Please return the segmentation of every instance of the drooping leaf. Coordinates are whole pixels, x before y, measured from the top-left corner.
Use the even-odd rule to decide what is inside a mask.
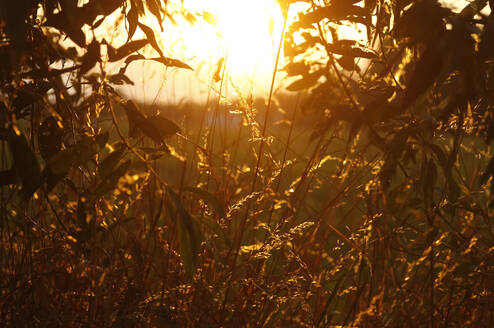
[[[167,138],[172,136],[181,131],[180,127],[172,121],[160,115],[156,115],[155,116],[151,116],[148,120],[152,122],[152,123],[157,129],[160,133],[161,134],[161,138]]]
[[[163,53],[156,40],[155,35],[152,29],[149,27],[139,22],[138,21],[138,25],[140,28],[145,34],[147,38],[147,39],[154,49],[159,53],[160,57],[163,57]]]
[[[341,0],[331,2],[331,5],[317,8],[309,13],[302,15],[299,25],[301,27],[308,27],[313,24],[321,21],[325,19],[328,19],[332,21],[347,20],[361,23],[366,24],[369,22],[365,19],[368,15],[367,9],[353,4],[352,5],[352,1],[347,1]]]
[[[86,54],[84,55],[82,59],[82,63],[80,69],[80,74],[82,75],[86,73],[92,68],[93,68],[100,59],[100,43],[94,40],[88,45]]]
[[[150,117],[149,118],[144,115],[133,101],[130,100],[123,103],[123,105],[129,119],[129,124],[135,127],[146,136],[152,139],[157,143],[162,143],[164,139],[180,131],[177,125],[169,120],[163,117],[158,116]],[[130,134],[134,137],[135,132]]]
[[[355,58],[351,56],[341,56],[341,57],[337,59],[338,64],[344,69],[350,71],[351,71],[357,68],[357,67],[355,64]]]
[[[154,58],[150,58],[150,60],[156,61],[161,63],[168,67],[174,67],[183,68],[191,70],[193,70],[193,68],[186,64],[181,61],[180,60],[161,56],[163,57]]]
[[[114,62],[120,60],[133,53],[139,50],[149,43],[149,39],[142,39],[138,40],[135,40],[127,42],[126,44],[122,46],[117,49],[115,49],[110,46],[108,46],[108,54],[109,60],[110,62]]]
[[[83,22],[79,20],[75,19],[70,19],[70,15],[63,10],[56,14],[51,14],[47,15],[47,20],[45,25],[53,27],[64,33],[73,41],[80,47],[85,47],[86,43],[86,38],[84,33],[82,29]],[[77,16],[77,12],[73,14]]]
[[[162,27],[163,19],[161,13],[160,4],[160,0],[146,0],[146,3],[148,8],[153,15],[154,16],[156,17],[159,23],[161,32],[163,32],[163,25]]]
[[[126,17],[128,22],[128,40],[131,40],[136,31],[138,23],[138,18],[139,16],[137,8],[133,0],[131,3],[131,8],[127,13]]]

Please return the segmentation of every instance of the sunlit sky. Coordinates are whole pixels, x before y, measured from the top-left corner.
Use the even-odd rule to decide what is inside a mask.
[[[139,62],[132,65],[129,76],[137,83],[135,87],[125,88],[128,94],[147,101],[168,102],[174,103],[185,100],[205,101],[209,97],[217,97],[221,88],[221,94],[228,98],[235,97],[237,91],[241,90],[243,96],[250,94],[261,96],[269,90],[282,30],[283,18],[279,7],[274,0],[251,0],[247,1],[233,0],[185,0],[183,4],[185,9],[197,16],[197,22],[192,25],[185,23],[174,25],[169,21],[164,23],[164,32],[158,34],[166,56],[182,60],[194,68],[194,72],[175,69],[165,69],[159,64],[151,62]],[[223,57],[226,67],[223,84],[214,82],[213,77],[217,69],[217,63]],[[299,4],[290,9],[289,22],[293,20],[296,12],[305,9]],[[156,27],[157,23],[155,17],[146,17],[147,23]],[[211,17],[204,13],[211,13]],[[281,60],[279,67],[283,65]]]
[[[180,59],[193,67],[194,71],[165,68],[159,63],[144,61],[132,63],[128,73],[137,85],[123,89],[129,96],[137,98],[147,103],[175,103],[191,100],[201,102],[218,97],[221,88],[221,95],[227,99],[236,98],[238,90],[244,98],[250,94],[257,96],[266,96],[270,86],[283,24],[283,17],[277,3],[273,0],[183,0],[183,7],[197,17],[197,23],[190,25],[184,22],[174,25],[169,19],[165,20],[163,32],[159,32],[157,20],[151,16],[144,18],[146,24],[151,25],[157,32],[159,41],[166,56]],[[226,67],[224,84],[214,82],[213,77],[217,69],[217,61],[224,57]],[[307,4],[295,3],[290,8],[288,24],[293,21],[297,13],[307,9]],[[346,38],[362,38],[354,28],[348,27],[339,34]],[[454,3],[454,7],[462,8],[467,1],[461,0],[445,0],[444,2]],[[283,82],[283,73],[277,75],[277,87]],[[281,58],[279,68],[283,67],[283,59]],[[137,33],[134,38],[142,37]]]

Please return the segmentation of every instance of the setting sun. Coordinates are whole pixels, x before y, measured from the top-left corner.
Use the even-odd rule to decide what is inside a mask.
[[[282,34],[284,19],[277,0],[252,0],[248,2],[237,0],[226,1],[220,0],[203,1],[197,0],[185,0],[182,8],[192,16],[191,25],[165,23],[165,28],[159,34],[159,39],[168,56],[181,58],[194,68],[195,72],[169,72],[163,75],[163,67],[154,63],[143,63],[141,69],[150,72],[145,80],[134,71],[136,80],[147,83],[144,97],[161,98],[174,102],[187,97],[202,99],[211,89],[211,81],[218,80],[217,74],[221,71],[224,75],[221,94],[226,97],[235,96],[237,88],[245,92],[263,96],[268,92],[276,62],[277,53]],[[295,3],[290,6],[287,18],[287,29],[297,18],[297,14],[309,9],[308,3]],[[355,26],[350,24],[339,26],[340,37],[350,39],[362,39],[362,33],[358,32]],[[159,31],[156,20],[149,14],[146,18],[146,24],[153,26],[155,31]],[[281,52],[277,69],[280,70],[284,65],[284,54]],[[161,76],[166,76],[166,80],[175,86],[171,89],[162,86],[166,83]],[[281,72],[277,78],[275,87],[283,81]],[[217,63],[224,63],[224,71],[219,68]],[[142,93],[133,96],[142,97]],[[194,89],[194,95],[189,93]]]

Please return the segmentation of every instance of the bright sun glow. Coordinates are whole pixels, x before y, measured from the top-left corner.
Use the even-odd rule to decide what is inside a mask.
[[[265,95],[270,85],[283,25],[283,16],[279,6],[275,0],[207,0],[183,0],[183,7],[198,18],[197,23],[185,28],[186,24],[179,24],[175,26],[168,22],[159,37],[166,55],[183,60],[196,69],[193,78],[190,72],[177,72],[174,79],[170,80],[171,75],[167,74],[168,87],[173,85],[173,97],[180,99],[200,90],[206,95],[205,89],[209,88],[219,60],[224,57],[226,68],[226,82],[222,94],[227,96],[236,94],[231,84],[248,93],[252,92],[258,95]],[[290,8],[287,27],[293,22],[298,13],[308,9],[308,3],[293,3]],[[357,38],[358,34],[353,27],[340,29],[340,37],[347,38]],[[152,17],[147,17],[147,25],[153,25],[157,31],[156,20]],[[158,76],[164,76],[158,72],[156,78],[148,77],[148,85],[151,78],[164,83]],[[283,66],[283,55],[281,55],[278,69]]]

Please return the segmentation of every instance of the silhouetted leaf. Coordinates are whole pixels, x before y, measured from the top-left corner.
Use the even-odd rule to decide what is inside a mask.
[[[336,54],[343,55],[349,57],[356,58],[356,57],[372,59],[377,58],[377,55],[371,51],[357,46],[344,44],[343,41],[347,40],[339,40],[338,42],[328,45],[328,49],[332,52]]]
[[[113,84],[120,85],[128,84],[129,85],[134,85],[134,82],[126,75],[122,73],[117,74],[108,76],[108,81]]]
[[[348,56],[343,56],[339,58],[338,57],[337,61],[340,66],[344,69],[350,71],[354,70],[357,66],[355,65],[355,61],[354,57]]]
[[[146,136],[152,139],[157,143],[162,143],[164,139],[180,131],[179,127],[171,121],[163,117],[157,116],[152,117],[148,118],[141,112],[137,106],[133,101],[130,100],[122,104],[123,105],[129,119],[129,124],[134,125]]]
[[[290,63],[286,65],[283,69],[286,71],[288,76],[305,75],[309,74],[310,69],[309,65],[308,65],[304,62],[290,62]]]
[[[104,176],[102,176],[102,180],[95,189],[91,195],[94,200],[98,199],[103,196],[107,193],[114,190],[117,186],[120,178],[127,173],[129,169],[131,164],[131,160],[127,160],[127,161],[123,163],[110,173]]]
[[[108,52],[109,60],[110,62],[114,62],[120,60],[133,53],[139,50],[150,42],[149,41],[148,39],[139,39],[141,40],[136,40],[127,42],[126,44],[122,46],[117,49],[113,49],[112,47],[108,46]]]
[[[160,133],[162,138],[167,138],[172,136],[181,131],[180,127],[172,121],[160,115],[154,115],[156,116],[151,116],[148,120],[152,122],[154,126],[158,129]]]
[[[138,11],[134,2],[131,2],[131,8],[127,13],[126,17],[128,22],[128,40],[131,40],[137,28],[138,22],[138,18],[139,16]]]
[[[403,104],[405,107],[413,103],[416,99],[433,85],[443,66],[444,62],[442,49],[437,45],[431,45],[425,52],[416,65],[408,82],[404,97]]]
[[[352,1],[339,0],[341,1],[331,1],[331,5],[323,7],[318,8],[306,14],[302,15],[299,25],[301,27],[308,27],[312,24],[320,22],[324,19],[328,19],[332,21],[347,20],[361,23],[366,24],[369,22],[365,18],[368,14],[367,9],[356,5],[353,5]]]
[[[11,127],[9,130],[8,141],[9,148],[13,156],[14,162],[14,168],[21,181],[23,190],[27,197],[29,197],[40,187],[42,183],[40,166],[33,151],[30,147],[23,133],[15,127]]]
[[[53,116],[49,116],[49,117],[45,119],[39,128],[38,133],[38,146],[43,159],[47,160],[56,153],[60,150],[62,141],[63,133],[63,129],[60,122]]]
[[[138,21],[138,25],[140,28],[145,34],[147,38],[147,39],[154,49],[159,53],[160,57],[163,57],[163,55],[162,51],[159,46],[156,40],[155,35],[152,29],[149,27],[139,22]]]
[[[316,84],[322,73],[321,71],[316,71],[318,72],[311,73],[302,77],[302,78],[290,84],[286,89],[289,91],[298,91],[310,88],[316,85]]]
[[[162,28],[163,19],[161,14],[160,5],[160,0],[146,0],[146,2],[147,6],[150,11],[157,19],[158,20],[161,32],[163,32],[163,26]]]
[[[120,148],[114,151],[107,156],[98,166],[99,177],[100,175],[101,179],[103,179],[111,173],[114,168],[118,163],[122,157],[125,151],[125,147],[120,147]]]
[[[100,59],[100,44],[96,41],[94,40],[88,45],[86,54],[84,55],[82,59],[82,63],[80,69],[80,74],[82,75],[86,73],[92,68],[93,68]]]
[[[156,61],[161,63],[165,65],[165,66],[172,67],[184,68],[186,69],[193,70],[193,68],[179,60],[171,58],[165,57],[160,57],[158,58],[150,58],[150,60]]]

